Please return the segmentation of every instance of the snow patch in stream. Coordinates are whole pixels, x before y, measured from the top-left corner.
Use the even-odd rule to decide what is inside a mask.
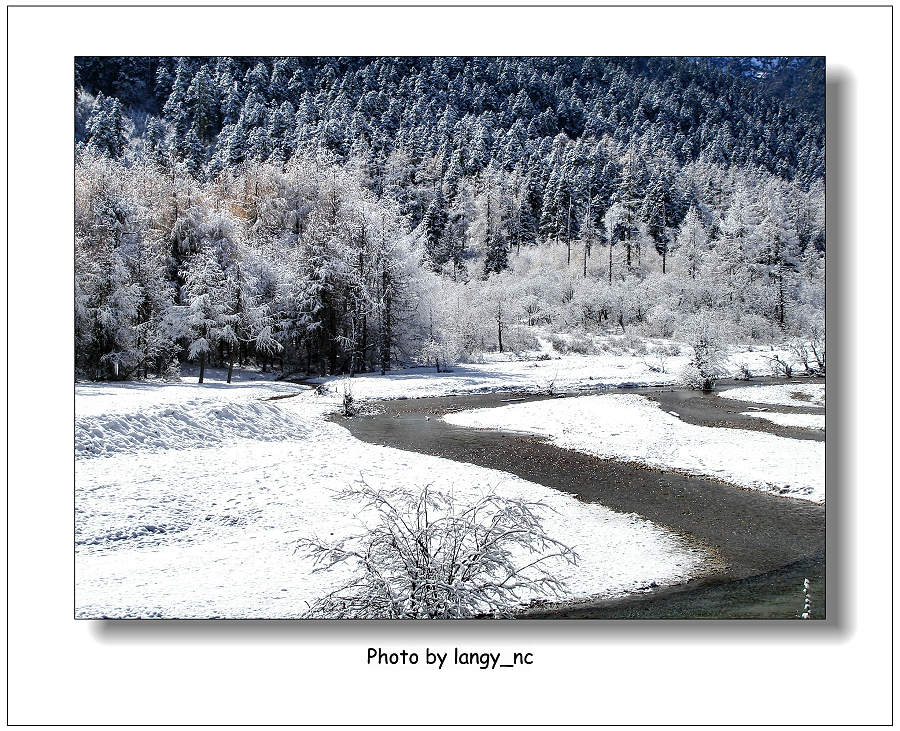
[[[657,403],[637,394],[610,394],[515,404],[494,408],[470,410],[447,415],[444,420],[459,426],[496,429],[528,433],[545,437],[558,446],[603,458],[638,462],[653,467],[715,478],[741,486],[821,503],[825,501],[825,445],[821,442],[791,439],[755,431],[692,425],[662,410]]]
[[[825,414],[804,414],[769,412],[743,412],[743,415],[768,421],[777,425],[819,430],[825,430]]]

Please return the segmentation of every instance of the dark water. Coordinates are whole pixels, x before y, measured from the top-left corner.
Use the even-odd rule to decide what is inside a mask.
[[[811,619],[826,619],[824,557],[800,560],[780,569],[746,578],[712,582],[701,580],[643,597],[595,604],[557,606],[525,612],[524,619],[799,619],[804,605],[803,585],[806,578],[810,581]]]
[[[363,441],[444,457],[501,470],[619,511],[640,514],[710,548],[719,560],[711,575],[676,588],[661,589],[635,598],[575,606],[556,605],[527,613],[528,618],[798,618],[803,605],[803,579],[810,578],[814,600],[813,618],[825,618],[825,506],[740,488],[723,482],[649,468],[641,465],[601,459],[559,448],[532,436],[457,427],[444,422],[439,416],[452,411],[505,405],[510,402],[547,397],[498,393],[383,402],[374,406],[369,414],[338,421]],[[743,428],[753,428],[787,436],[800,431],[803,438],[822,439],[824,434],[780,427],[739,415],[748,405],[685,389],[628,389],[646,394],[690,423]],[[787,409],[783,411],[818,412],[822,409]]]

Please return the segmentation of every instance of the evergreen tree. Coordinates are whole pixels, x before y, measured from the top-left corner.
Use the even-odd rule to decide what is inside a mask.
[[[191,257],[183,274],[185,284],[187,307],[184,317],[184,327],[188,335],[188,359],[193,360],[198,359],[200,368],[198,383],[203,383],[208,360],[220,343],[234,344],[237,339],[234,328],[236,320],[229,306],[229,294],[226,278],[212,246],[206,246]]]
[[[219,108],[220,104],[214,80],[207,65],[204,65],[195,75],[187,92],[186,101],[193,119],[192,128],[198,138],[204,143],[209,143],[218,131],[219,123]]]
[[[484,273],[485,279],[492,274],[498,274],[508,268],[508,251],[506,242],[500,231],[494,231],[489,234],[484,264]]]

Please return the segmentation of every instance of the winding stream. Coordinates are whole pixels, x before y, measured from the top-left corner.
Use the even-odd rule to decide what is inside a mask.
[[[809,577],[815,618],[825,618],[825,508],[821,505],[734,486],[724,482],[595,457],[563,449],[532,436],[459,427],[446,423],[439,416],[453,411],[500,406],[515,401],[530,401],[550,398],[532,394],[490,393],[482,394],[375,402],[364,416],[334,418],[362,441],[441,457],[501,470],[622,512],[632,512],[706,543],[718,556],[725,568],[677,587],[664,587],[623,599],[555,605],[526,612],[525,618],[796,618],[802,606],[802,580]],[[794,438],[824,440],[823,432],[780,426],[740,414],[752,404],[674,387],[601,389],[592,393],[642,393],[689,423],[728,428],[754,429]],[[768,407],[771,412],[822,413],[817,407]],[[735,382],[722,382],[716,390],[735,386]]]

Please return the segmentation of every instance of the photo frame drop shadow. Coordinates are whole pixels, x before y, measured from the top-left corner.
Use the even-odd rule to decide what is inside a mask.
[[[597,620],[439,621],[435,622],[336,620],[88,620],[95,640],[109,644],[221,644],[289,644],[349,646],[395,643],[417,650],[413,643],[478,641],[501,643],[526,640],[531,647],[541,643],[576,644],[592,638],[613,646],[667,643],[715,644],[724,640],[746,644],[767,640],[808,638],[812,642],[842,642],[854,626],[850,598],[857,590],[852,570],[855,557],[855,443],[856,425],[852,408],[857,374],[850,355],[857,348],[853,325],[856,319],[855,262],[849,251],[855,226],[855,181],[851,164],[856,147],[854,106],[856,83],[846,71],[826,71],[826,237],[828,252],[826,283],[826,341],[840,346],[832,349],[831,380],[826,382],[826,409],[831,411],[826,439],[826,484],[828,488],[826,531],[826,555],[827,619],[819,621],[771,620]]]

